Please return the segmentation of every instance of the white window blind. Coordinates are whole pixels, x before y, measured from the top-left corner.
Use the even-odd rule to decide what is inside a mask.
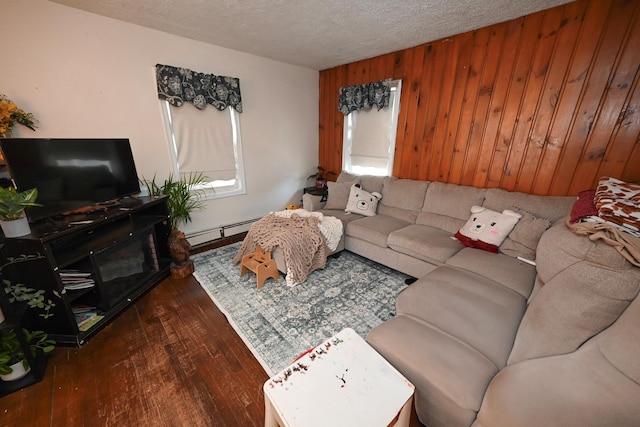
[[[211,107],[200,110],[189,103],[185,103],[182,107],[170,107],[170,111],[176,147],[177,160],[181,173],[202,172],[210,181],[225,180],[233,180],[236,176],[236,161],[234,153],[234,138],[231,118],[232,108],[222,111]]]

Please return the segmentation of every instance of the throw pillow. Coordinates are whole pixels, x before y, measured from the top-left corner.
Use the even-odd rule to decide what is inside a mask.
[[[349,198],[351,186],[358,181],[342,182],[336,182],[328,181],[327,183],[328,193],[326,203],[323,209],[329,209],[344,210],[346,207]]]
[[[578,197],[576,201],[573,205],[570,214],[570,223],[575,223],[580,221],[583,217],[592,216],[598,216],[598,211],[595,205],[594,200],[595,195],[596,191],[594,188],[590,190],[585,190],[578,193]]]
[[[498,248],[512,230],[522,215],[511,210],[505,210],[501,213],[478,206],[471,206],[471,217],[460,230],[454,235],[458,240],[466,246],[481,249],[491,252],[498,253]]]
[[[545,218],[538,218],[526,211],[513,207],[514,212],[521,213],[522,217],[518,222],[498,250],[501,252],[513,257],[521,257],[528,260],[535,261],[536,257],[536,250],[539,240],[542,235],[551,225],[550,220]]]
[[[360,214],[366,216],[375,216],[378,203],[382,197],[380,193],[376,192],[370,193],[362,189],[360,184],[355,183],[351,186],[349,198],[344,212]]]

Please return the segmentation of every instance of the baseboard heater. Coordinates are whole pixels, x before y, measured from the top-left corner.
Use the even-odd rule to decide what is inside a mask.
[[[257,218],[229,224],[222,225],[196,232],[187,234],[188,239],[193,245],[196,239],[200,242],[194,244],[204,243],[218,239],[228,237],[228,233],[232,230],[231,236],[233,235],[248,231],[251,224],[259,220],[261,218]],[[210,236],[218,230],[218,237]],[[206,240],[199,241],[203,238]]]

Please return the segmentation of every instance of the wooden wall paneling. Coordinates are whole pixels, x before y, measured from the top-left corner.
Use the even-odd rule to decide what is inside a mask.
[[[443,174],[442,165],[449,162],[451,158],[450,154],[453,150],[446,148],[447,136],[447,131],[449,120],[449,114],[450,100],[453,94],[454,79],[459,49],[459,45],[453,42],[453,39],[445,39],[434,44],[436,49],[436,71],[432,82],[433,92],[432,97],[436,97],[433,101],[436,105],[436,114],[433,129],[430,133],[433,144],[433,150],[434,154],[429,160],[427,171],[426,179],[430,181],[443,181],[442,176]]]
[[[573,2],[566,7],[559,31],[556,51],[554,52],[545,95],[544,105],[551,107],[548,111],[551,116],[551,121],[544,127],[537,128],[535,132],[545,133],[544,146],[538,161],[539,162],[536,176],[531,192],[537,194],[549,194],[555,174],[560,164],[565,140],[573,121],[575,113],[575,104],[580,95],[583,79],[572,77],[572,69],[575,64],[576,49],[584,27],[583,23],[588,5],[586,2]]]
[[[638,31],[640,0],[579,0],[514,20],[322,72],[329,76],[321,80],[321,85],[331,86],[340,75],[347,85],[389,77],[386,69],[403,82],[393,175],[402,178],[411,178],[553,195],[574,195],[587,185],[592,185],[602,174],[640,179],[640,150],[638,140],[640,131]],[[341,166],[342,119],[322,100],[320,161]],[[320,96],[335,98],[322,87]]]
[[[458,51],[457,44],[452,44],[450,39],[445,39],[434,44],[434,59],[433,63],[434,71],[430,82],[429,95],[434,105],[433,119],[429,121],[428,131],[426,136],[431,147],[431,155],[425,161],[425,170],[420,179],[432,181],[439,181],[441,159],[446,151],[445,144],[445,137],[447,117],[454,84],[454,74],[449,70],[455,70],[455,63]]]
[[[401,97],[401,108],[399,114],[397,134],[401,137],[396,139],[397,148],[396,155],[400,155],[394,159],[394,175],[398,177],[401,170],[411,170],[411,160],[415,155],[416,148],[413,139],[417,106],[417,102],[419,95],[419,83],[412,81],[411,75],[408,70],[412,69],[414,61],[415,49],[405,50],[401,63],[397,63],[396,69],[401,72],[401,77],[403,81]]]
[[[473,130],[474,126],[482,126],[483,124],[474,122],[479,93],[481,89],[482,77],[488,45],[490,33],[489,28],[483,28],[474,32],[474,44],[471,59],[468,70],[468,76],[465,89],[465,93],[461,107],[462,111],[460,127],[461,131],[457,137],[462,139],[464,147],[464,151],[463,155],[454,158],[450,178],[454,183],[466,185],[471,185],[473,177],[466,172],[469,170],[473,170],[477,156],[477,148],[473,144]]]
[[[488,186],[509,189],[513,187],[518,175],[519,162],[523,149],[523,145],[516,135],[518,124],[521,119],[521,111],[527,86],[528,78],[531,68],[531,63],[535,52],[536,42],[542,21],[543,14],[534,14],[521,19],[521,29],[517,49],[514,53],[515,61],[509,84],[499,135],[501,145],[505,147],[506,152],[502,160],[501,171],[489,178]]]
[[[550,61],[555,45],[557,30],[560,24],[562,16],[556,9],[545,11],[540,28],[536,36],[535,46],[526,80],[525,92],[522,97],[522,102],[512,144],[512,148],[508,161],[510,170],[517,170],[517,173],[513,173],[504,180],[505,188],[511,191],[520,191],[527,192],[531,184],[532,177],[535,173],[540,148],[537,141],[532,140],[532,133],[541,102],[542,92],[547,78]]]
[[[440,159],[440,163],[437,181],[446,182],[453,182],[451,178],[451,172],[457,157],[464,156],[464,139],[458,137],[462,112],[460,107],[463,102],[466,83],[469,72],[469,66],[473,49],[473,33],[468,32],[460,36],[453,38],[449,45],[453,51],[451,55],[452,59],[450,68],[447,69],[446,73],[454,77],[452,91],[447,104],[443,103],[446,109],[444,112],[445,128],[442,159]]]
[[[600,175],[606,175],[616,177],[628,182],[635,182],[640,183],[640,75],[640,71],[636,69],[636,73],[633,83],[633,87],[630,93],[629,101],[625,106],[618,119],[619,126],[619,130],[615,136],[615,147],[623,147],[613,152],[608,152],[606,158],[610,159],[609,164],[609,169],[601,171]],[[636,24],[636,32],[638,29]]]
[[[556,108],[558,117],[549,139],[561,141],[561,152],[548,193],[553,194],[567,194],[570,186],[572,177],[580,158],[587,135],[583,132],[583,128],[579,124],[579,120],[582,114],[579,105],[584,96],[596,50],[600,42],[601,29],[605,24],[609,13],[610,3],[599,1],[586,2],[587,8],[569,67],[568,76]]]
[[[591,188],[598,179],[596,175],[606,148],[607,141],[603,141],[602,135],[607,130],[600,128],[603,126],[612,130],[610,111],[602,111],[602,102],[610,85],[622,44],[628,29],[633,12],[637,2],[617,1],[612,3],[606,26],[602,33],[601,40],[595,54],[595,59],[589,75],[585,94],[579,107],[581,116],[578,122],[586,137],[580,160],[575,169],[568,192],[573,195],[584,189]],[[613,122],[617,119],[617,115],[614,115]],[[598,130],[597,135],[594,134],[594,130]]]
[[[544,22],[544,14],[534,14],[526,17],[522,40],[518,52],[518,56],[508,99],[508,115],[505,115],[505,122],[508,126],[504,131],[510,131],[509,140],[509,146],[502,178],[499,187],[512,191],[516,189],[520,170],[524,161],[529,133],[537,98],[534,94],[536,86],[530,82],[535,81],[534,65],[540,42],[540,36]]]
[[[556,108],[566,82],[567,74],[580,28],[580,22],[572,18],[581,13],[579,9],[573,5],[564,9],[554,9],[562,13],[557,32],[555,44],[548,70],[531,136],[529,145],[535,150],[528,154],[531,158],[530,169],[524,168],[521,174],[532,177],[521,190],[537,194],[547,194],[558,160],[561,148],[549,137],[558,117]],[[562,123],[563,118],[558,119]]]
[[[640,183],[640,132],[638,132],[630,155],[623,172],[621,179],[628,182]],[[638,120],[638,113],[640,110],[636,110],[636,111],[630,125],[635,122],[636,128],[640,127],[640,120]],[[636,91],[636,101],[639,95]]]
[[[326,153],[327,157],[322,163],[327,170],[338,173],[341,168],[342,157],[343,123],[343,114],[338,111],[338,107],[339,91],[340,87],[348,85],[348,78],[347,74],[348,70],[345,68],[340,68],[335,70],[328,95],[329,101],[326,106],[328,114],[331,118],[331,138],[330,151]]]
[[[429,142],[425,137],[425,127],[428,119],[429,109],[433,95],[430,91],[431,89],[430,83],[432,79],[434,65],[433,44],[428,44],[416,49],[414,59],[409,78],[411,86],[417,96],[415,116],[411,140],[414,150],[411,156],[411,168],[403,171],[406,176],[417,179],[424,179],[419,177],[426,175],[426,166],[424,161],[429,155]]]
[[[516,62],[516,58],[522,35],[523,19],[510,21],[506,29],[505,37],[500,55],[498,69],[495,80],[487,124],[483,138],[486,144],[482,151],[482,157],[479,161],[479,172],[482,176],[474,180],[474,186],[483,187],[497,187],[503,174],[505,161],[508,153],[509,141],[502,136],[501,130],[505,122],[505,116],[507,109],[507,101]]]
[[[608,121],[614,124],[614,128],[610,135],[603,134],[602,138],[609,138],[606,150],[598,171],[595,175],[597,179],[602,176],[621,176],[638,137],[639,132],[638,121],[638,114],[640,110],[640,95],[638,91],[638,83],[640,68],[638,61],[640,41],[640,6],[637,5],[630,22],[629,31],[621,51],[615,73],[605,97],[603,111],[611,114],[603,113],[608,116]],[[594,132],[594,138],[598,137],[596,128]],[[640,164],[635,165],[640,169]]]
[[[495,135],[490,135],[496,131],[492,113],[492,106],[498,83],[497,79],[501,66],[502,57],[505,53],[503,49],[508,26],[502,25],[491,27],[487,52],[481,79],[481,84],[477,99],[477,103],[472,131],[472,146],[478,150],[474,157],[475,161],[467,168],[465,181],[476,187],[485,187],[489,167],[494,151]]]
[[[318,165],[325,164],[326,160],[329,156],[327,155],[326,151],[332,144],[330,136],[325,124],[327,123],[329,119],[327,115],[327,103],[330,101],[328,96],[329,84],[328,80],[334,76],[326,72],[319,73],[319,107],[318,111],[319,117],[319,121],[318,130],[319,136]]]

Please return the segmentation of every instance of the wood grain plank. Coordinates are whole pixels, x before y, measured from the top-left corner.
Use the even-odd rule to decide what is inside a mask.
[[[436,96],[435,107],[431,127],[427,136],[431,139],[432,153],[425,161],[426,165],[426,173],[422,179],[433,181],[439,181],[443,179],[440,177],[441,171],[440,166],[444,155],[450,151],[450,148],[446,146],[446,137],[449,108],[453,91],[455,74],[451,73],[447,73],[446,70],[455,68],[451,63],[456,61],[459,52],[457,44],[453,44],[451,39],[445,39],[436,45],[434,64],[433,63],[434,71],[429,91],[432,97]]]
[[[474,147],[472,143],[474,134],[474,126],[483,126],[483,123],[475,123],[474,120],[482,82],[482,74],[484,67],[487,48],[491,31],[487,28],[474,31],[474,44],[468,71],[461,111],[458,137],[464,147],[459,156],[454,157],[451,170],[450,178],[454,184],[471,185],[472,177],[468,170],[474,167],[476,159],[478,147]]]
[[[429,100],[430,97],[429,88],[430,77],[432,73],[432,52],[433,46],[429,44],[415,49],[414,54],[413,65],[409,75],[409,84],[411,85],[412,95],[416,97],[415,104],[416,105],[414,118],[410,121],[412,125],[408,127],[409,132],[413,135],[412,142],[414,148],[410,164],[410,169],[403,169],[403,173],[410,178],[417,179],[424,173],[424,167],[421,160],[428,156],[428,142],[424,136],[425,124],[427,120]]]
[[[460,53],[460,49],[459,38],[443,39],[439,50],[444,57],[442,60],[442,70],[439,70],[439,75],[440,90],[437,101],[438,107],[438,115],[436,120],[434,134],[433,133],[434,148],[438,153],[438,157],[434,156],[430,162],[428,180],[444,182],[448,179],[449,173],[449,167],[453,153],[453,144],[451,134],[455,128],[455,121],[451,117],[451,104],[455,87],[455,73],[447,71],[457,69],[457,64]],[[438,83],[438,79],[434,79],[434,83]]]
[[[587,135],[583,134],[582,129],[578,122],[583,113],[579,107],[584,95],[588,81],[588,76],[595,58],[595,53],[600,39],[601,29],[605,27],[611,4],[607,2],[588,2],[586,11],[570,67],[567,80],[557,107],[557,120],[550,136],[551,140],[557,140],[562,149],[551,184],[547,194],[567,194],[571,183],[571,179],[580,158]]]
[[[558,8],[546,11],[536,40],[530,69],[527,75],[525,92],[522,101],[517,124],[512,142],[512,148],[509,158],[509,170],[517,169],[518,173],[507,176],[503,183],[508,190],[528,192],[531,184],[531,173],[535,173],[540,146],[539,141],[535,141],[531,138],[534,124],[541,100],[541,94],[547,75],[550,60],[556,40],[556,32],[562,16],[558,14]]]
[[[583,11],[575,4],[565,9],[558,24],[553,52],[551,56],[548,71],[542,91],[538,109],[532,130],[530,147],[534,149],[527,153],[532,159],[523,170],[521,174],[531,177],[526,183],[521,179],[521,190],[537,194],[547,194],[557,164],[561,149],[555,141],[549,138],[557,116],[556,107],[566,80],[572,54],[580,27],[575,15],[580,16]]]
[[[415,152],[415,147],[413,141],[413,132],[417,107],[418,92],[419,88],[417,85],[413,85],[409,74],[414,62],[415,51],[413,49],[404,51],[402,55],[396,58],[396,70],[400,72],[400,77],[403,82],[400,102],[401,106],[398,119],[398,128],[397,132],[400,138],[397,140],[396,144],[400,143],[397,152],[401,155],[394,160],[394,176],[404,176],[405,171],[410,171],[412,158]]]
[[[594,131],[594,138],[608,138],[604,155],[598,171],[593,175],[597,179],[603,176],[620,176],[623,172],[639,133],[637,126],[640,97],[638,93],[640,66],[637,62],[637,46],[640,46],[640,5],[637,5],[630,21],[629,31],[619,56],[617,65],[610,85],[602,104],[602,114],[609,116],[616,113],[617,118],[613,123],[613,129],[609,130],[602,125],[603,120],[598,120],[598,126]]]
[[[592,187],[599,177],[595,176],[599,168],[606,149],[607,138],[603,138],[607,131],[611,132],[617,120],[619,115],[607,109],[603,109],[603,101],[609,91],[614,72],[617,64],[621,46],[628,32],[631,17],[638,2],[613,1],[606,28],[601,37],[601,42],[597,50],[594,65],[589,75],[584,97],[580,105],[581,118],[577,122],[586,138],[581,157],[580,162],[575,169],[568,192],[575,193]]]
[[[443,121],[445,121],[440,125],[446,127],[444,134],[443,155],[439,162],[438,178],[437,181],[446,182],[451,182],[451,175],[452,165],[457,162],[456,158],[464,155],[464,143],[463,138],[458,138],[466,80],[468,76],[468,70],[471,59],[473,44],[472,42],[473,34],[469,32],[462,36],[454,38],[449,45],[453,47],[452,58],[449,69],[454,77],[452,90],[447,108],[443,113]]]
[[[499,60],[500,61],[494,85],[489,114],[482,141],[488,141],[481,151],[482,158],[479,159],[479,167],[482,178],[476,180],[474,185],[481,187],[498,187],[504,172],[504,167],[510,142],[502,137],[502,128],[506,125],[505,114],[508,114],[507,103],[523,29],[523,19],[511,21],[506,29],[502,50]],[[486,167],[486,172],[482,171]]]
[[[491,160],[495,151],[494,142],[496,138],[490,134],[497,132],[495,121],[490,119],[494,117],[495,106],[492,106],[494,99],[501,97],[501,93],[495,91],[500,85],[497,79],[498,73],[502,71],[501,60],[504,52],[503,48],[507,31],[507,26],[494,26],[491,31],[489,41],[478,99],[474,120],[478,125],[474,125],[472,139],[472,146],[477,147],[474,164],[469,166],[466,172],[467,176],[465,181],[476,187],[485,187]]]

